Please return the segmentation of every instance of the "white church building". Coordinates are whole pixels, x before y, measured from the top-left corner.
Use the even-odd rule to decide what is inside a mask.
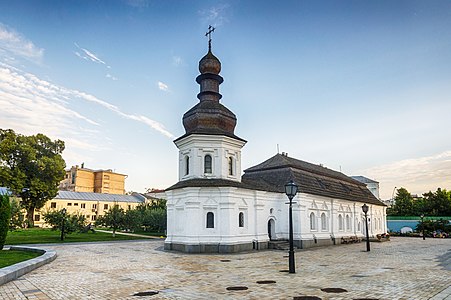
[[[341,173],[330,169],[293,158],[284,153],[278,154],[255,166],[242,171],[241,150],[247,141],[235,135],[236,116],[220,102],[219,85],[224,81],[220,75],[221,63],[212,53],[210,43],[208,53],[199,61],[200,75],[195,79],[200,86],[200,92],[197,96],[200,101],[183,115],[185,134],[174,141],[179,150],[179,182],[166,189],[167,209],[167,236],[164,249],[195,253],[209,252],[216,253],[228,253],[268,248],[270,240],[288,240],[288,199],[284,192],[284,185],[292,179],[299,188],[293,204],[293,223],[294,245],[299,248],[338,244],[348,238],[364,238],[365,220],[362,210],[362,204],[368,205],[369,236],[386,233],[386,206],[373,195],[364,184]]]

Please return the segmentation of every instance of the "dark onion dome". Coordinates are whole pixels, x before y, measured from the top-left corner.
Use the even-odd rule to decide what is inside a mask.
[[[219,102],[222,96],[219,92],[219,85],[223,82],[223,78],[219,74],[221,70],[221,64],[218,58],[213,55],[210,48],[208,52],[199,62],[199,70],[201,74],[197,76],[196,81],[200,86],[200,91],[197,96],[200,101],[183,115],[183,125],[186,133],[175,141],[192,134],[219,135],[223,135],[242,140],[233,133],[236,126],[237,119],[234,113]]]
[[[218,58],[214,56],[210,50],[209,50],[207,54],[199,61],[199,72],[202,74],[208,73],[215,74],[219,74],[221,70],[221,64]]]

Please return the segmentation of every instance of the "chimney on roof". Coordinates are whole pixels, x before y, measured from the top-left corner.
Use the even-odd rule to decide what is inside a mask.
[[[84,168],[84,161],[81,165],[81,168]]]

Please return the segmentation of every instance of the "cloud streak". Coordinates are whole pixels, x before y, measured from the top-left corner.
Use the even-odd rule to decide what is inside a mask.
[[[80,125],[79,131],[88,131],[93,126],[99,130],[99,123],[85,116],[71,108],[77,100],[81,100],[98,105],[114,113],[123,118],[139,122],[147,126],[165,136],[170,138],[174,137],[162,124],[145,116],[134,114],[125,113],[116,106],[87,93],[59,86],[38,78],[34,75],[20,70],[4,63],[0,63],[0,104],[2,116],[0,119],[0,127],[5,128],[12,128],[27,134],[33,133],[36,128],[46,128],[49,135],[60,137],[64,137],[69,133],[74,131],[74,120],[83,120],[85,125]]]
[[[0,23],[0,54],[5,60],[9,61],[13,61],[15,57],[23,58],[40,63],[44,55],[44,49],[40,48],[36,46],[30,41],[14,30]]]
[[[227,11],[230,5],[226,4],[221,4],[216,6],[215,6],[199,11],[199,13],[203,22],[203,23],[215,26],[221,26],[228,22]]]
[[[90,51],[85,48],[80,47],[77,43],[74,43],[75,46],[85,54],[83,55],[77,51],[75,53],[77,56],[86,60],[101,64],[108,66],[104,61],[100,59],[97,55]]]

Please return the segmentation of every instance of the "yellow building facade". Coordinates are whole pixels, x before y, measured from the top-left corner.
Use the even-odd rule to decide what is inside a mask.
[[[83,192],[59,191],[57,196],[51,200],[47,201],[44,207],[35,211],[34,218],[35,226],[45,227],[45,223],[43,215],[47,212],[53,210],[61,210],[66,207],[66,214],[80,214],[85,216],[87,223],[94,223],[97,218],[104,215],[110,208],[116,204],[125,210],[135,209],[140,204],[145,203],[146,199],[143,195],[136,193],[132,195],[105,194],[99,193]]]
[[[85,192],[89,192],[111,194],[125,194],[125,180],[128,175],[113,172],[111,169],[103,170],[94,170],[86,168],[85,169],[83,163],[81,167],[77,165],[66,171],[65,179],[60,182],[59,189],[63,191]]]

